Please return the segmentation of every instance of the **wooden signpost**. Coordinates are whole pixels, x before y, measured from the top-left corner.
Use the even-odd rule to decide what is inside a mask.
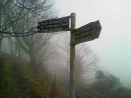
[[[76,20],[76,16],[75,13],[71,13],[71,15],[69,16],[55,19],[47,20],[42,21],[38,23],[38,27],[37,28],[39,33],[47,33],[63,31],[70,31],[70,98],[75,98],[75,45],[77,45],[77,44],[93,40],[97,38],[99,38],[99,37],[101,30],[102,27],[101,26],[99,20],[94,22],[92,22],[83,26],[79,28],[75,29]]]

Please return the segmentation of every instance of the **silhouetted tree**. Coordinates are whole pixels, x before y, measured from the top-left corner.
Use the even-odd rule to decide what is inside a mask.
[[[76,78],[74,79],[76,79],[76,83],[86,83],[86,85],[89,79],[88,75],[89,77],[91,74],[92,73],[98,68],[97,65],[99,61],[99,60],[96,54],[94,54],[92,50],[88,45],[84,44],[78,44],[80,45],[76,45],[76,54],[75,58],[76,62],[75,73]],[[58,65],[63,66],[67,66],[66,67],[56,68],[60,66],[58,66],[54,67],[57,69],[55,70],[60,69],[56,72],[59,73],[58,76],[64,75],[66,79],[67,78],[69,81],[70,61],[70,36],[66,33],[61,33],[63,34],[59,35],[60,41],[59,41],[54,53],[54,57],[57,63],[57,59],[59,63],[61,60],[61,63],[56,64]],[[60,70],[65,70],[63,71]],[[59,57],[58,55],[59,53]]]
[[[1,29],[0,29],[1,31],[5,31],[9,30],[15,34],[13,35],[17,34],[14,32],[21,33],[27,33],[25,32],[31,33],[34,27],[36,27],[38,23],[38,21],[40,21],[51,18],[56,17],[56,12],[54,8],[54,2],[53,0],[47,1],[49,0],[20,0],[22,1],[14,0],[1,0],[0,2],[3,7],[2,6],[1,13]],[[15,56],[21,57],[23,53],[25,53],[27,58],[28,56],[30,60],[30,65],[34,65],[42,63],[43,59],[45,59],[48,57],[50,48],[48,47],[51,46],[56,42],[54,42],[49,45],[49,40],[52,36],[52,34],[36,34],[32,35],[24,37],[12,38],[8,38],[8,42],[10,51],[11,54]],[[1,41],[0,41],[2,44],[3,33],[1,36]],[[47,48],[43,48],[44,47],[45,47]],[[41,50],[43,49],[43,51]]]
[[[120,87],[113,93],[112,98],[131,98],[131,89],[127,89],[126,87]]]
[[[13,26],[16,22],[20,21],[24,16],[25,18],[26,13],[22,13],[25,12],[25,9],[19,9],[18,7],[14,6],[15,5],[11,2],[10,1],[12,0],[0,0],[0,31],[11,31],[12,24]],[[4,35],[2,32],[0,35],[0,51],[1,49],[2,43],[4,36]],[[14,0],[12,1],[15,2]],[[0,52],[1,54],[1,50]]]
[[[120,79],[117,77],[113,75],[108,73],[104,73],[104,72],[100,70],[99,69],[96,73],[95,81],[92,83],[91,88],[99,92],[108,96],[113,97],[113,93],[121,86]]]

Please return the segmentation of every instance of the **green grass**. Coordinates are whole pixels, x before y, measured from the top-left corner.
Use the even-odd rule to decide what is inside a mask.
[[[16,98],[14,97],[21,98],[18,96],[21,96],[20,92],[19,94],[19,89],[17,85],[16,84],[16,80],[15,82],[12,72],[13,74],[11,64],[7,61],[3,63],[3,61],[1,61],[0,64],[0,98]]]
[[[65,93],[65,91],[59,87],[56,83],[54,85],[54,79],[47,79],[43,76],[42,78],[39,74],[35,69],[30,66],[25,62],[17,58],[14,58],[7,54],[5,55],[6,59],[0,60],[0,98],[53,98],[52,96],[56,95],[55,96],[54,98],[68,98],[68,93]],[[57,90],[54,92],[56,93],[52,93],[53,89]]]
[[[34,96],[29,98],[47,98],[43,93],[41,94],[37,93],[37,91],[34,91],[37,89],[33,89],[37,86],[38,86],[38,83],[34,77],[31,77],[31,72],[29,73],[30,72],[25,72],[27,71],[24,67],[16,65],[12,65],[10,58],[5,59],[7,60],[2,60],[0,63],[0,98],[25,98],[25,97],[28,93],[29,92],[33,92],[30,94],[34,94],[32,95]],[[14,71],[14,66],[17,66],[18,69],[15,69]],[[26,88],[21,89],[22,86],[25,86]],[[18,72],[22,73],[20,74],[21,76],[16,75],[19,74]],[[25,81],[24,82],[24,83],[21,82]],[[26,87],[27,86],[29,87]],[[24,90],[26,91],[23,91]]]
[[[9,55],[6,54],[6,59],[0,59],[0,98],[69,98],[69,93],[68,89],[64,88],[64,86],[57,84],[56,85],[56,80],[50,77],[50,79],[47,79],[44,75],[42,76],[37,72],[40,70],[37,70],[31,66],[28,66],[28,63],[24,61],[17,58],[14,58]],[[78,95],[76,95],[80,97],[78,98],[85,98],[87,97],[92,98],[95,96],[93,95],[99,96],[103,96],[103,98],[107,98],[106,96],[99,94],[99,93],[89,89],[82,87],[82,89],[78,88],[81,90],[79,92],[78,90]],[[82,93],[83,94],[79,94],[81,91]],[[54,96],[56,97],[53,97]]]

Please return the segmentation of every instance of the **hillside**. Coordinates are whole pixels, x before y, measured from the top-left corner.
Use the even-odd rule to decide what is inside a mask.
[[[92,90],[88,87],[84,85],[80,84],[76,84],[76,88],[75,86],[76,92],[76,98],[110,98],[105,95],[99,93],[93,90]],[[69,81],[63,77],[57,77],[60,78],[60,82],[59,79],[57,82],[61,85],[68,90],[70,89],[69,86]]]
[[[5,55],[4,53],[4,55],[0,61],[0,98],[68,98],[69,93],[56,84],[55,79],[51,78],[49,79],[45,79],[47,78],[43,76],[43,77],[38,74],[34,69],[29,66],[23,61],[19,59],[14,58],[7,54]]]
[[[53,78],[48,72],[48,74],[43,71],[43,74],[39,74],[41,73],[37,72],[41,70],[35,70],[39,68],[36,68],[36,69],[29,66],[28,65],[25,61],[11,56],[12,55],[6,54],[4,54],[0,60],[0,98],[69,98],[69,87],[67,87],[67,82],[70,82],[61,77],[62,82],[57,81],[57,84],[56,82],[55,75]],[[85,87],[80,85],[76,85],[76,98],[107,98],[107,97],[89,89]]]

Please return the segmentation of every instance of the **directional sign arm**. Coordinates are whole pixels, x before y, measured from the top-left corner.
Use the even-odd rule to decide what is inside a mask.
[[[93,40],[97,38],[99,38],[100,33],[101,29],[101,26],[99,20],[98,21],[92,22],[81,27],[74,30],[73,29],[73,33],[75,33],[75,44],[78,44],[84,42]]]
[[[57,19],[45,20],[38,23],[38,27],[37,28],[39,33],[48,33],[52,32],[65,31],[70,31],[71,29],[71,17],[69,16],[66,17],[58,18]]]

